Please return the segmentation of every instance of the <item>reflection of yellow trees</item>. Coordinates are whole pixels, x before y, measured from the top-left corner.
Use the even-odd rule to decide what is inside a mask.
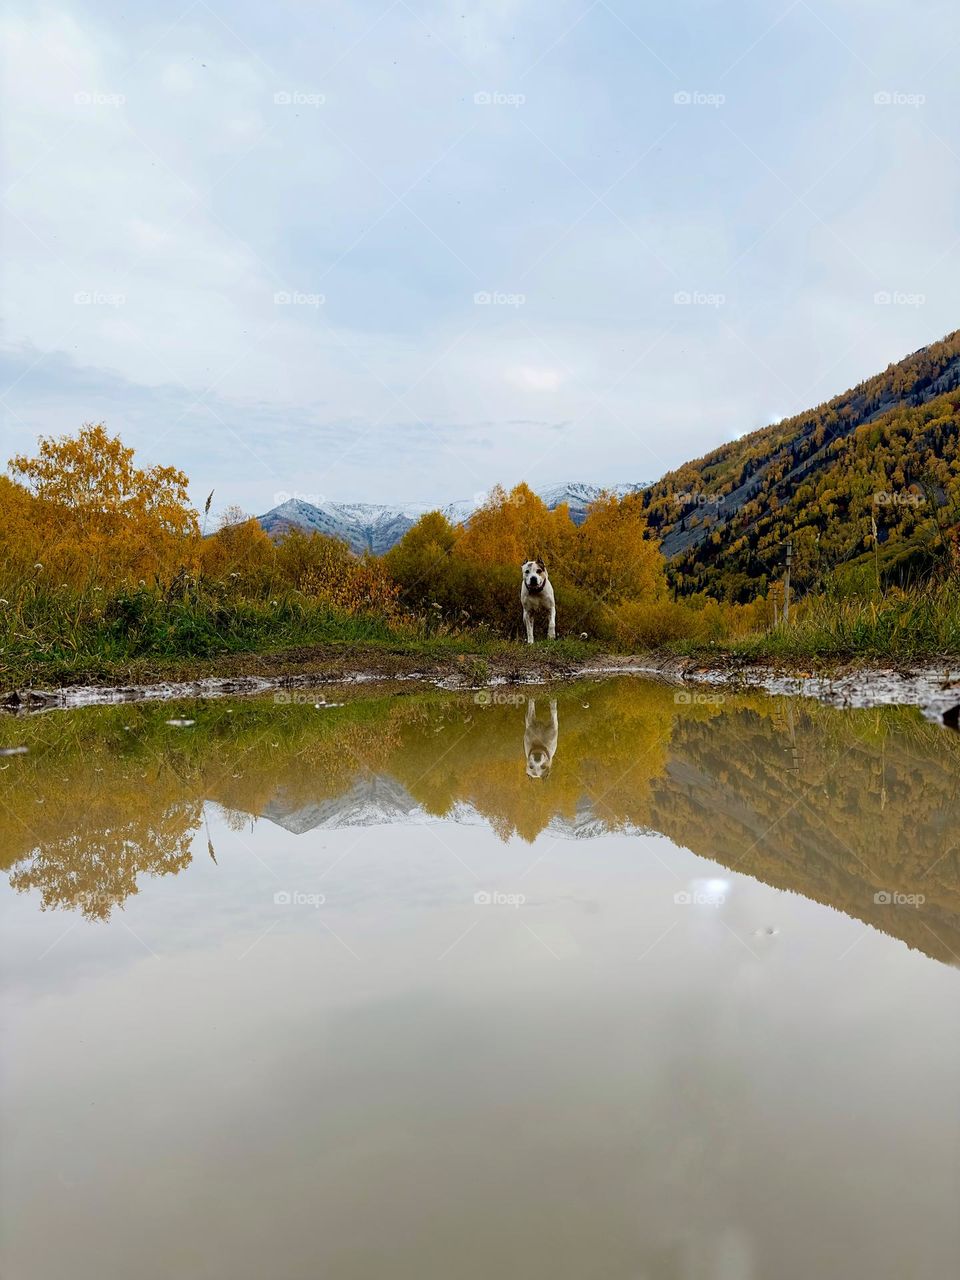
[[[672,692],[661,686],[646,686],[642,697],[624,697],[621,685],[577,686],[558,693],[559,741],[549,778],[533,780],[526,775],[523,741],[526,696],[518,697],[516,705],[471,706],[466,713],[454,703],[448,715],[422,735],[407,726],[389,769],[429,813],[444,817],[459,803],[471,805],[486,817],[502,839],[515,834],[532,841],[555,817],[573,821],[581,808],[588,807],[613,830],[628,822],[640,824],[646,820],[649,804],[649,784],[664,768],[674,706]],[[547,715],[545,694],[540,714]]]
[[[348,715],[339,714],[347,709],[283,708],[264,717],[252,741],[221,741],[221,767],[215,777],[206,777],[206,797],[216,800],[223,808],[257,816],[281,793],[286,807],[293,809],[338,796],[348,791],[359,774],[386,771],[398,732],[388,713],[389,704],[357,704]],[[394,713],[413,708],[397,706]]]
[[[359,777],[391,777],[430,815],[451,816],[461,804],[482,814],[501,838],[532,840],[550,825],[590,822],[592,829],[652,828],[705,857],[843,910],[945,960],[960,954],[960,739],[902,710],[838,712],[815,704],[753,695],[728,697],[722,707],[678,704],[667,686],[624,680],[557,690],[559,741],[549,777],[532,780],[526,773],[523,740],[526,699],[478,706],[471,693],[422,692],[330,707],[252,700],[171,708],[146,705],[104,708],[0,723],[0,744],[26,744],[30,753],[4,759],[0,768],[0,837],[15,888],[37,891],[44,907],[67,906],[102,919],[147,876],[179,872],[187,866],[206,800],[215,801],[230,815],[259,815],[279,803],[287,814],[347,795]],[[877,891],[924,895],[923,908],[894,908],[873,902]],[[166,725],[177,713],[197,721],[189,730]],[[538,710],[545,716],[549,699],[543,690]]]
[[[181,871],[190,863],[192,838],[201,824],[204,800],[216,801],[226,812],[258,816],[278,798],[288,812],[346,794],[359,776],[392,775],[428,813],[448,816],[459,803],[474,806],[502,837],[535,838],[555,817],[573,822],[580,808],[589,807],[611,827],[646,821],[650,780],[663,769],[672,711],[672,696],[662,688],[647,691],[643,698],[623,698],[613,686],[574,689],[560,695],[560,744],[550,778],[534,781],[526,776],[523,748],[525,697],[513,705],[478,706],[470,693],[449,698],[433,693],[328,708],[309,701],[282,706],[254,700],[186,708],[183,715],[197,722],[187,729],[169,726],[170,708],[145,705],[93,708],[67,715],[3,722],[4,737],[30,746],[27,755],[10,759],[0,829],[14,888],[39,892],[43,906],[73,907],[101,919],[137,889],[138,877]]]
[[[118,813],[116,823],[100,827],[106,816],[101,812],[96,815],[97,826],[92,831],[84,820],[78,828],[37,843],[30,862],[11,871],[10,884],[19,891],[35,890],[40,893],[42,908],[63,907],[79,908],[87,917],[104,919],[131,894],[136,893],[138,876],[178,873],[191,861],[190,845],[200,814],[200,804],[182,803],[147,820],[137,813],[143,791],[129,794],[133,812]]]
[[[356,704],[347,716],[306,705],[277,708],[265,703],[241,702],[230,708],[217,702],[188,710],[197,723],[183,730],[167,725],[170,708],[141,706],[109,707],[2,723],[3,739],[29,746],[28,753],[6,763],[0,818],[0,837],[13,888],[38,891],[43,907],[72,907],[92,918],[104,918],[137,889],[138,877],[180,872],[190,863],[192,840],[201,823],[204,800],[215,800],[227,809],[255,815],[284,787],[292,804],[343,793],[361,768],[383,769],[392,740],[376,704]]]
[[[92,737],[82,753],[27,754],[6,770],[6,778],[16,768],[16,786],[5,786],[0,814],[0,836],[13,888],[39,892],[42,908],[75,907],[91,918],[105,918],[136,889],[139,876],[178,873],[190,863],[190,844],[201,815],[202,799],[185,791],[178,773],[147,753],[131,756],[115,752],[118,745],[111,734],[107,740]]]

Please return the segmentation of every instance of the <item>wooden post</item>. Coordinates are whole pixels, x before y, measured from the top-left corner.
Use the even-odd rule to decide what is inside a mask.
[[[783,616],[783,620],[785,625],[789,623],[790,596],[790,586],[792,555],[792,540],[788,540],[787,545],[785,582],[784,587]]]
[[[879,553],[878,530],[875,517],[871,512],[871,522],[875,556],[875,568],[877,597],[879,598],[881,593],[880,584]]]

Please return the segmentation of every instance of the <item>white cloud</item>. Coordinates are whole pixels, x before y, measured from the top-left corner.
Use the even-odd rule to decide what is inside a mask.
[[[560,387],[562,380],[562,373],[555,368],[523,366],[515,370],[510,370],[508,376],[511,381],[524,388],[540,392],[554,392]]]

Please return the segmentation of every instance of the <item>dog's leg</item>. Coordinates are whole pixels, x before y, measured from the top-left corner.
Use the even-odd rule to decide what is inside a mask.
[[[558,722],[557,699],[551,699],[550,702],[551,727],[554,734],[558,734]]]
[[[536,704],[534,698],[528,698],[527,701],[525,723],[528,728],[535,723],[536,715]]]
[[[556,639],[556,609],[554,605],[550,610],[548,629],[548,639]]]
[[[532,615],[529,611],[524,611],[524,620],[526,631],[527,643],[532,645],[534,642],[534,632]]]

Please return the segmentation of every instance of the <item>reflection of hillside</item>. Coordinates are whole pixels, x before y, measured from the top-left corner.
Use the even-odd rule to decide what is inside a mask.
[[[904,711],[844,712],[757,696],[728,698],[722,709],[677,704],[667,687],[625,680],[570,687],[559,694],[559,740],[549,778],[527,778],[523,745],[525,704],[477,706],[470,695],[417,694],[326,709],[255,701],[193,707],[194,728],[180,731],[165,724],[170,710],[150,706],[105,708],[17,723],[13,732],[32,749],[4,770],[0,831],[14,887],[39,893],[42,907],[65,906],[104,918],[148,877],[186,869],[205,801],[216,801],[235,822],[262,817],[294,832],[440,817],[488,823],[501,838],[533,839],[543,832],[582,839],[607,832],[652,829],[704,856],[764,881],[831,905],[945,961],[960,955],[960,852],[951,845],[960,824],[960,740]],[[922,907],[891,906],[873,901],[878,892],[925,895]]]
[[[779,888],[789,889],[835,907],[944,960],[960,961],[960,848],[952,847],[960,822],[960,763],[954,740],[908,711],[835,712],[810,704],[798,704],[789,724],[745,707],[707,721],[683,719],[673,735],[669,768],[655,786],[649,824],[690,849]],[[895,906],[873,901],[884,891],[925,896],[921,907]]]

